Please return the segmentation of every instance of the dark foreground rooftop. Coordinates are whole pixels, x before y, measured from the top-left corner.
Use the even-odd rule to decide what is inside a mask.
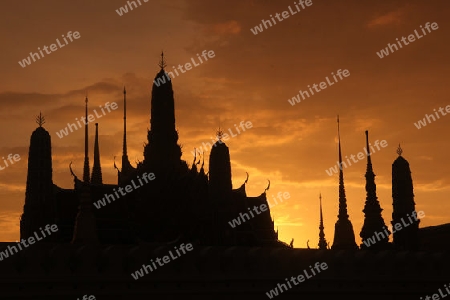
[[[448,251],[435,252],[363,251],[343,251],[287,248],[223,247],[209,247],[193,245],[194,249],[136,280],[130,275],[152,260],[166,256],[176,245],[162,245],[142,244],[137,246],[113,245],[83,245],[40,243],[33,245],[0,261],[0,299],[81,299],[83,295],[93,295],[98,299],[177,299],[181,297],[191,299],[269,299],[266,293],[289,278],[302,274],[317,262],[327,264],[327,269],[281,293],[276,299],[299,299],[300,295],[312,300],[315,295],[330,299],[345,295],[347,299],[420,299],[420,296],[431,295],[450,282],[450,255]],[[8,247],[17,243],[0,243],[0,252]]]

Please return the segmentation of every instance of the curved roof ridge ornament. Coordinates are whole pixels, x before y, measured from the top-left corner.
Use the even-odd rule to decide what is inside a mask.
[[[72,160],[69,165],[69,168],[72,176],[76,178],[78,177],[74,174],[74,173],[71,166],[72,164]]]
[[[265,188],[264,193],[268,191],[270,188],[270,181],[268,178],[268,185],[266,189]]]
[[[202,157],[202,153],[199,153],[199,158],[197,163],[195,164],[199,165],[201,162],[200,157]]]
[[[249,178],[249,174],[250,173],[246,172],[246,179],[244,183],[245,184],[247,184]]]
[[[115,158],[116,160],[116,156],[114,156],[114,168],[117,169],[118,172],[120,172],[120,171],[116,165]]]
[[[71,161],[69,165],[70,175],[71,173],[73,177],[77,177],[76,176],[73,172],[72,167],[72,163]]]

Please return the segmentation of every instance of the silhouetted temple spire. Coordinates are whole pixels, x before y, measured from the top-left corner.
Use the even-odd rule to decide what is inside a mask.
[[[102,174],[100,160],[99,142],[98,137],[98,123],[95,123],[96,129],[95,133],[94,152],[94,160],[92,172],[91,181],[92,184],[102,184]]]
[[[235,212],[232,203],[232,184],[231,163],[229,149],[224,142],[216,141],[211,150],[209,161],[209,186],[208,190],[209,194],[209,198],[214,211],[214,229],[217,234],[215,242],[219,244],[226,244],[231,242],[234,238],[235,231],[231,231],[228,222],[230,218]]]
[[[163,70],[166,65],[164,58],[164,54],[162,52],[160,64],[161,69],[153,81],[151,105],[150,129],[148,132],[148,140],[144,150],[144,165],[149,165],[163,167],[168,169],[176,165],[180,165],[182,152],[179,144],[178,146],[178,133],[175,126],[175,109],[172,83],[169,75]]]
[[[83,181],[87,183],[91,182],[90,181],[90,178],[88,150],[88,98],[86,95],[85,104],[85,113],[86,117],[85,124],[85,153],[84,160],[83,177]]]
[[[338,136],[339,158],[339,210],[338,219],[335,225],[334,241],[333,242],[332,249],[343,250],[348,250],[359,249],[355,241],[355,237],[352,224],[349,218],[347,211],[347,202],[345,192],[342,162],[341,145],[340,139],[339,116],[337,117],[338,129]]]
[[[124,93],[124,114],[123,118],[124,122],[123,143],[123,158],[128,158],[127,155],[127,147],[126,130],[126,90],[124,85],[123,95]]]
[[[327,248],[327,243],[325,237],[323,221],[322,206],[322,198],[320,193],[319,197],[320,203],[320,214],[319,233],[319,241],[318,246],[320,250],[326,250]]]
[[[375,244],[371,245],[371,241],[366,241],[370,245],[369,249],[385,249],[388,245],[390,232],[387,230],[388,234],[386,236],[386,226],[382,217],[382,209],[378,200],[376,193],[375,174],[374,174],[371,160],[371,156],[368,137],[368,130],[365,131],[366,139],[367,161],[367,168],[365,176],[366,180],[365,190],[366,188],[366,199],[365,206],[363,210],[365,217],[363,226],[361,230],[360,236],[363,242],[360,248],[366,248],[364,241],[373,238],[377,233],[377,238],[379,238]]]
[[[26,239],[31,236],[36,232],[39,232],[39,228],[49,224],[54,224],[55,215],[52,174],[52,165],[51,138],[49,132],[42,127],[44,123],[44,118],[41,113],[36,117],[36,121],[39,126],[35,129],[31,135],[28,156],[28,166],[24,207],[20,222],[20,238]],[[57,236],[53,236],[45,241],[52,241]]]
[[[122,162],[121,160],[122,165],[121,170],[118,174],[119,174],[119,182],[120,184],[121,178],[127,178],[134,169],[131,164],[127,153],[127,137],[126,116],[126,90],[124,85],[123,96],[123,104],[124,108],[123,123],[123,145]]]
[[[399,155],[392,165],[392,192],[393,202],[392,227],[395,228],[395,224],[405,222],[410,223],[409,218],[413,220],[413,223],[399,230],[394,231],[393,236],[393,243],[395,248],[401,250],[417,250],[419,246],[418,233],[420,220],[415,221],[414,215],[415,213],[415,205],[413,187],[413,183],[409,164],[407,160],[402,157],[402,150],[399,144],[399,146],[396,153]]]
[[[217,141],[212,148],[210,155],[209,162],[209,176],[210,190],[213,194],[213,201],[221,202],[230,200],[232,188],[232,182],[231,165],[230,158],[229,149],[224,142]]]

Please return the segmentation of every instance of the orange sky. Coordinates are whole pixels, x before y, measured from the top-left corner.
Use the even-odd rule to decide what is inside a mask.
[[[398,143],[402,144],[403,156],[410,162],[415,191],[416,209],[425,211],[420,227],[450,222],[448,159],[450,116],[444,116],[419,130],[413,124],[436,109],[450,105],[448,95],[450,22],[448,1],[312,1],[313,5],[254,36],[250,29],[260,24],[261,20],[294,6],[292,1],[251,0],[243,1],[213,1],[199,0],[149,1],[120,17],[115,11],[127,2],[118,0],[84,1],[26,1],[4,3],[0,30],[2,49],[0,83],[1,146],[0,155],[20,154],[20,161],[0,171],[0,196],[2,203],[0,214],[0,241],[12,241],[19,238],[19,219],[24,205],[29,139],[36,126],[34,119],[40,110],[46,117],[45,127],[52,136],[53,180],[59,186],[70,189],[74,184],[67,165],[73,160],[75,173],[81,176],[83,161],[83,129],[61,139],[55,133],[83,115],[84,95],[88,91],[91,111],[109,101],[118,102],[119,108],[99,119],[100,149],[104,183],[117,183],[116,172],[113,168],[113,156],[121,156],[122,126],[122,88],[127,87],[129,154],[131,162],[143,159],[143,148],[150,117],[150,92],[161,50],[165,51],[169,71],[175,66],[189,62],[204,50],[214,50],[215,57],[173,79],[177,126],[186,161],[192,162],[192,150],[211,140],[219,124],[226,130],[243,121],[251,121],[254,127],[227,141],[232,161],[233,188],[239,187],[245,179],[245,171],[250,174],[247,189],[249,195],[257,196],[265,189],[270,178],[269,198],[279,192],[290,192],[291,198],[271,209],[282,241],[289,242],[294,237],[294,247],[316,246],[318,241],[318,194],[322,192],[326,239],[332,244],[338,209],[338,176],[328,176],[325,170],[335,165],[337,158],[336,114],[340,114],[342,149],[344,155],[358,154],[365,145],[364,131],[369,130],[370,142],[386,140],[389,145],[372,155],[378,194],[385,222],[390,223],[392,214],[391,167]],[[365,159],[344,169],[349,213],[359,245],[365,198]],[[318,84],[339,69],[348,69],[351,76],[293,106],[287,100],[314,83]],[[380,60],[376,53],[397,39],[411,34],[427,22],[437,22],[440,28]],[[69,31],[78,31],[81,37],[24,68],[17,63],[39,47],[48,46]],[[90,126],[90,154],[92,158],[94,126]]]

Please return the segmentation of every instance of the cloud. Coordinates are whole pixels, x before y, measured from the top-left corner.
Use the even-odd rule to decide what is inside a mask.
[[[235,20],[225,22],[216,24],[210,27],[209,27],[205,30],[207,33],[211,33],[222,36],[227,35],[239,34],[240,33],[242,28],[240,24]]]
[[[0,215],[0,224],[2,227],[2,242],[13,241],[15,241],[19,239],[20,224],[20,220],[21,212],[20,213],[16,211],[3,211]]]
[[[392,24],[398,25],[402,23],[404,21],[405,13],[404,9],[397,9],[399,10],[392,11],[383,15],[378,16],[372,19],[367,25],[369,28],[373,28],[381,26],[394,25]]]

